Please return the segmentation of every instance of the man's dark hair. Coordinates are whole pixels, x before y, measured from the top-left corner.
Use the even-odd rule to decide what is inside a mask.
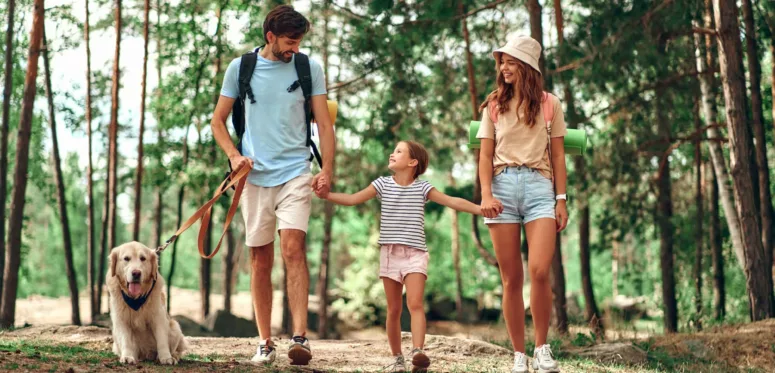
[[[293,6],[287,5],[280,5],[271,10],[265,19],[263,25],[264,39],[268,44],[267,34],[271,31],[275,36],[279,37],[283,36],[293,39],[299,39],[305,35],[310,29],[310,23],[302,14],[294,10]]]

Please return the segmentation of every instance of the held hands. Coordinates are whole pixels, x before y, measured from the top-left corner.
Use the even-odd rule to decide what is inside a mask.
[[[487,218],[494,218],[498,215],[503,211],[503,206],[501,202],[490,195],[489,197],[483,197],[480,207],[483,216]]]
[[[330,192],[333,181],[333,176],[331,170],[324,170],[314,176],[312,181],[311,186],[318,198],[325,199],[327,198]]]
[[[561,199],[557,201],[556,208],[556,212],[557,232],[561,232],[566,228],[568,221],[568,214],[566,205],[566,201]]]

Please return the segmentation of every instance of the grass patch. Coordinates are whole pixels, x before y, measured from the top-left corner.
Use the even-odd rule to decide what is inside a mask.
[[[112,360],[116,358],[112,352],[99,350],[87,349],[78,346],[58,345],[50,345],[20,340],[18,341],[0,341],[0,352],[8,352],[15,353],[17,351],[24,356],[42,362],[61,361],[69,363],[88,364],[97,364],[101,363],[105,360]]]

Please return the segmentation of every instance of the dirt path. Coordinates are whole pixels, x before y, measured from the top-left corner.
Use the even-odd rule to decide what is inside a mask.
[[[312,340],[314,357],[310,366],[299,368],[290,366],[284,352],[288,346],[287,340],[277,340],[279,355],[273,368],[252,365],[247,360],[255,351],[257,341],[253,339],[189,337],[190,350],[182,363],[174,368],[159,366],[151,362],[145,362],[136,367],[122,366],[111,352],[112,338],[109,329],[91,326],[84,327],[66,326],[36,326],[0,333],[0,371],[85,372],[113,371],[124,372],[261,372],[295,371],[300,372],[382,372],[391,361],[385,338],[369,340]],[[738,337],[747,342],[750,337],[757,338],[754,344],[741,343],[727,332],[668,337],[647,346],[649,361],[639,364],[603,363],[578,355],[579,349],[564,342],[560,359],[564,373],[604,373],[709,372],[769,372],[775,357],[775,347],[763,346],[772,341],[775,330],[775,319],[743,329]],[[483,341],[452,337],[429,335],[426,340],[426,351],[432,359],[432,371],[445,372],[509,372],[512,362],[512,354],[508,349]],[[410,345],[410,335],[403,333],[405,351]],[[697,357],[697,353],[704,353],[706,357]],[[737,348],[750,352],[733,351]]]

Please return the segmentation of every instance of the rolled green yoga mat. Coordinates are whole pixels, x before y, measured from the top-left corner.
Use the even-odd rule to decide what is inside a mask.
[[[565,153],[568,155],[582,155],[586,150],[587,144],[585,131],[576,129],[567,129],[567,134],[564,138],[564,143]],[[479,129],[480,123],[479,121],[471,121],[469,128],[469,148],[475,149],[480,147],[480,140],[476,136]]]

